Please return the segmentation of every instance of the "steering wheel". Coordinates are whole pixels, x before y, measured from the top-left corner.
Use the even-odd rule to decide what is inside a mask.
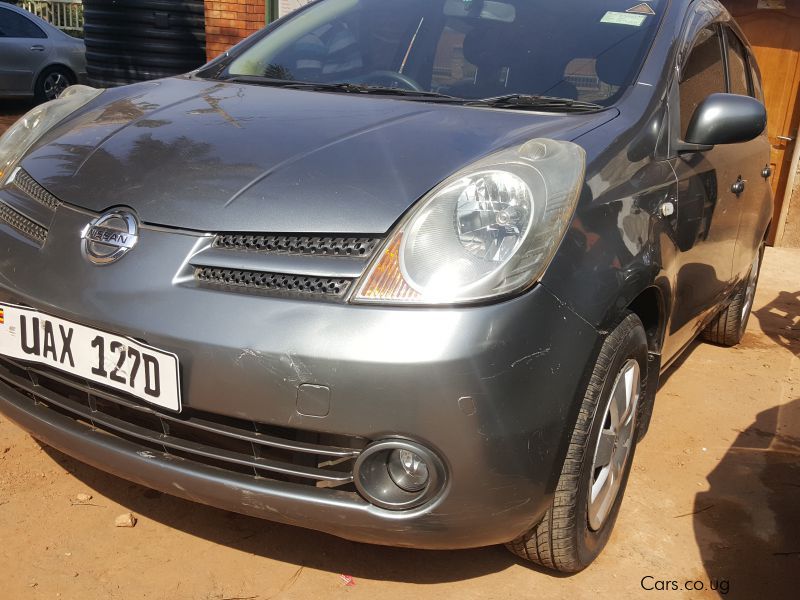
[[[409,90],[422,92],[426,91],[420,84],[410,77],[402,73],[388,70],[378,70],[370,73],[360,78],[361,82],[368,84],[389,87],[398,87]]]

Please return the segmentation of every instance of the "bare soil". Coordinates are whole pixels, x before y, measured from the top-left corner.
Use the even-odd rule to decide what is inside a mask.
[[[163,495],[88,467],[38,443],[0,415],[0,598],[250,600],[324,598],[381,599],[502,598],[800,598],[800,294],[800,250],[768,249],[753,313],[744,342],[733,350],[697,343],[663,378],[650,431],[639,447],[617,527],[603,555],[587,571],[568,577],[556,576],[518,561],[502,547],[446,552],[418,551],[361,545],[319,533],[245,517]],[[115,519],[129,512],[137,518],[135,527],[115,527]],[[0,104],[0,132],[4,114],[16,111]],[[341,575],[353,578],[349,586]]]
[[[21,100],[0,100],[0,136],[4,132],[6,128],[19,118],[24,112],[31,109],[34,105],[31,101]]]

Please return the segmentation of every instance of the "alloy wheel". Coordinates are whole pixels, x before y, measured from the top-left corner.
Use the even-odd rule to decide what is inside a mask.
[[[596,531],[602,527],[613,507],[618,494],[633,445],[637,407],[640,395],[641,374],[638,361],[629,358],[622,366],[616,377],[610,396],[610,400],[605,412],[592,463],[588,502],[588,516],[589,526]]]
[[[66,76],[58,72],[53,72],[46,77],[43,83],[43,88],[45,96],[47,100],[52,100],[58,97],[59,94],[69,86],[69,82]]]

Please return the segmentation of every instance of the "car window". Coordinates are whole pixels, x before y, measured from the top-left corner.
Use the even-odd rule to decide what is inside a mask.
[[[681,70],[681,76],[679,85],[680,105],[681,137],[685,138],[688,125],[698,105],[712,93],[721,93],[726,92],[725,72],[722,51],[722,46],[718,28],[714,26],[703,29],[698,36],[686,61]]]
[[[732,30],[726,28],[728,67],[730,89],[730,93],[742,95],[752,95],[749,80],[745,49],[743,44]]]
[[[761,80],[754,56],[749,52],[747,56],[749,70],[753,89],[754,97],[763,103],[764,102],[764,98]]]
[[[625,88],[631,85],[643,62],[657,30],[666,0],[650,2],[640,13],[624,12],[632,7],[628,0],[559,0],[320,0],[285,21],[257,42],[239,51],[228,67],[226,75],[264,76],[316,83],[354,83],[438,92],[470,100],[513,93],[556,96],[608,104]]]
[[[0,37],[19,38],[46,38],[45,33],[32,21],[21,15],[4,8],[0,8]]]

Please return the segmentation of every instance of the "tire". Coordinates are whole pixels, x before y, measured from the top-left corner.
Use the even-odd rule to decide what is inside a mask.
[[[577,572],[588,566],[600,553],[609,539],[621,504],[638,438],[639,414],[646,387],[647,359],[647,338],[640,319],[634,313],[627,313],[604,341],[598,354],[584,396],[552,503],[541,522],[506,546],[524,559],[561,572]],[[613,408],[621,405],[612,402],[612,392],[627,392],[631,394],[624,394],[625,411],[617,430],[619,437],[614,436],[609,426],[615,419]],[[602,467],[601,433],[610,458],[607,467]],[[616,477],[611,477],[611,464],[616,464]],[[596,492],[595,501],[590,501],[590,492]],[[607,444],[613,437],[613,445]],[[602,486],[604,480],[609,487]]]
[[[718,345],[730,347],[739,344],[744,335],[751,311],[757,285],[764,249],[763,242],[757,252],[746,279],[742,281],[730,302],[704,329],[701,333],[701,338],[705,341]]]
[[[56,65],[44,69],[37,79],[34,90],[35,100],[39,103],[55,99],[66,87],[75,83],[76,79],[75,75],[66,67]]]

